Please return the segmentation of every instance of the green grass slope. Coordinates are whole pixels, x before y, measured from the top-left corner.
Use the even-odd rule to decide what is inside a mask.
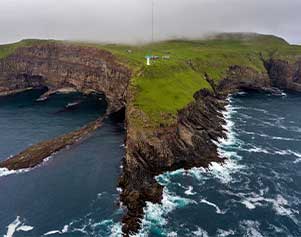
[[[132,90],[134,94],[131,104],[137,111],[137,116],[134,116],[134,124],[144,127],[155,127],[168,125],[174,122],[176,118],[177,111],[183,108],[192,101],[194,92],[202,88],[211,88],[204,76],[206,72],[213,80],[219,80],[225,77],[228,68],[232,65],[238,65],[250,67],[260,72],[264,72],[265,70],[260,54],[266,58],[272,57],[290,61],[295,61],[301,54],[301,46],[296,46],[290,45],[284,40],[275,36],[252,34],[221,34],[210,39],[198,40],[173,40],[138,46],[107,45],[99,47],[109,50],[120,57],[124,62],[137,71],[132,81]],[[161,56],[170,54],[170,60],[160,60],[153,62],[151,66],[146,66],[146,61],[144,56],[151,54]],[[144,121],[141,123],[141,112],[143,113]],[[131,49],[132,53],[126,51]],[[189,65],[193,64],[193,68]]]

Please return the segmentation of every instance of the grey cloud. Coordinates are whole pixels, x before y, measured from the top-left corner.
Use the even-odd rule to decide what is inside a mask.
[[[86,40],[104,42],[143,42],[151,39],[151,0],[0,0],[0,43],[16,41],[25,38],[48,38],[63,39]],[[158,40],[174,37],[201,37],[211,32],[255,32],[279,35],[294,43],[301,43],[301,16],[300,12],[301,6],[301,0],[181,0],[155,0],[155,35]]]

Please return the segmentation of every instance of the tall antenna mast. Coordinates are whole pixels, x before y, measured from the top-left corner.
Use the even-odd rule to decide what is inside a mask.
[[[155,8],[154,4],[154,0],[152,0],[152,43],[154,43],[154,6]]]
[[[146,63],[148,66],[151,65],[151,60],[153,56],[153,52],[152,48],[154,41],[154,0],[151,0],[152,2],[151,1],[152,5],[152,11],[151,15],[152,14],[151,18],[152,30],[151,35],[152,33],[151,38],[152,36],[151,42],[152,40],[150,47],[150,55],[146,56],[147,63]]]

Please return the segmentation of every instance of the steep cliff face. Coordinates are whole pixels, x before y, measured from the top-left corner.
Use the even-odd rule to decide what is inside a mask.
[[[18,48],[12,55],[0,60],[0,92],[4,92],[23,89],[29,87],[36,87],[45,86],[54,91],[63,88],[73,88],[84,93],[93,91],[105,94],[111,110],[116,111],[125,106],[125,95],[131,73],[129,69],[119,63],[115,57],[109,52],[90,47],[85,47],[54,42],[52,43],[43,43],[29,47]]]
[[[274,59],[269,60],[264,63],[266,67],[273,86],[283,89],[287,89],[296,91],[301,92],[301,60],[293,63],[291,63],[287,61]]]
[[[123,230],[126,236],[136,232],[139,228],[141,219],[143,215],[143,209],[146,205],[146,201],[157,203],[161,201],[163,188],[155,181],[155,176],[160,174],[166,171],[170,171],[182,168],[203,167],[207,167],[212,162],[222,162],[223,160],[218,156],[216,143],[218,139],[224,136],[224,131],[223,126],[224,122],[221,112],[226,104],[225,100],[225,95],[219,94],[214,94],[205,89],[198,91],[194,96],[195,101],[179,112],[177,123],[170,127],[157,129],[156,131],[141,131],[133,130],[128,124],[127,145],[127,153],[124,162],[123,174],[119,184],[123,191],[121,195],[121,200],[126,206],[128,210],[123,220],[124,225]]]

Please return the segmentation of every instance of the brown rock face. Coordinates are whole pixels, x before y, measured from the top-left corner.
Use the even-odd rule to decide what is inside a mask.
[[[301,92],[301,61],[299,61],[295,63],[290,63],[286,61],[270,59],[270,60],[265,63],[272,85],[282,89],[287,89],[296,91]]]
[[[125,106],[125,95],[131,74],[130,70],[118,63],[116,59],[111,53],[91,47],[85,47],[59,43],[43,43],[41,44],[17,49],[15,53],[4,59],[0,60],[0,93],[9,91],[18,90],[30,87],[38,87],[45,86],[52,90],[56,90],[62,88],[73,88],[81,92],[86,92],[93,91],[105,94],[111,111],[117,111]]]
[[[227,77],[222,80],[221,81],[217,87],[217,91],[221,92],[222,91],[227,92],[225,91],[246,90],[255,90],[259,91],[272,86],[271,81],[267,72],[260,73],[255,70],[251,68],[234,65],[229,68],[227,73]]]

